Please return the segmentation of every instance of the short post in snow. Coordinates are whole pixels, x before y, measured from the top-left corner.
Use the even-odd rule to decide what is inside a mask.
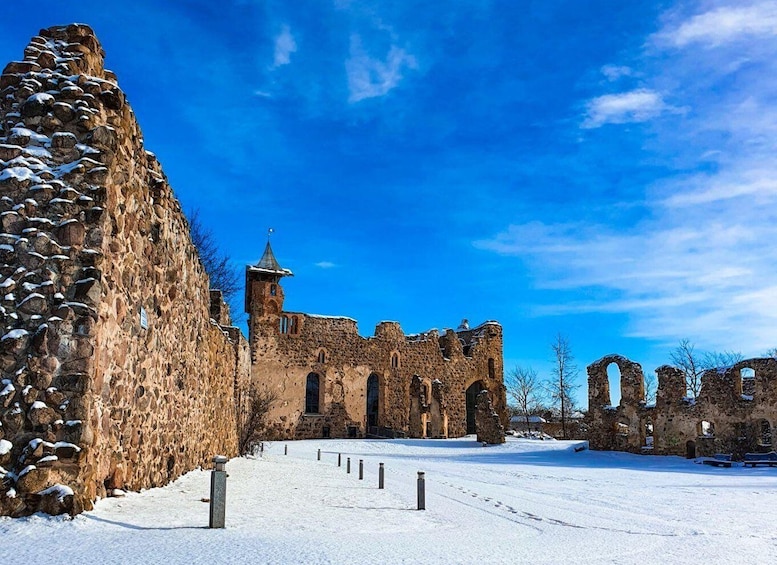
[[[219,455],[213,458],[214,468],[211,474],[210,503],[209,528],[225,528],[226,487],[226,482],[227,474],[225,468],[227,461],[227,457]]]
[[[317,452],[317,460],[320,461],[321,459],[321,449],[319,448]]]
[[[384,489],[384,463],[379,463],[378,487],[380,489]]]
[[[425,472],[418,472],[417,487],[417,510],[425,510]]]
[[[347,461],[347,465],[346,470],[349,475],[351,471],[351,461],[350,457],[348,457],[346,463]]]
[[[342,454],[338,453],[338,461],[337,463],[338,467],[341,467],[341,455]]]
[[[359,480],[363,480],[363,461],[361,458],[359,461]]]
[[[288,453],[288,447],[286,443],[284,446],[284,455],[287,455]]]

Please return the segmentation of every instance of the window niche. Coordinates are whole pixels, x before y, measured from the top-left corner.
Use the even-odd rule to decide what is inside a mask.
[[[320,378],[318,374],[314,373],[310,373],[307,377],[306,382],[305,405],[305,414],[320,414]]]

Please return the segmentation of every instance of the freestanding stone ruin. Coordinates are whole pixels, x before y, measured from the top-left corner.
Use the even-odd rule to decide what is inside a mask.
[[[252,353],[252,379],[258,386],[274,395],[277,400],[269,416],[271,438],[280,439],[338,437],[456,437],[475,432],[487,442],[502,443],[507,420],[505,389],[503,382],[502,329],[497,322],[488,322],[471,329],[465,323],[456,331],[448,329],[442,336],[437,330],[415,335],[405,335],[397,322],[380,322],[373,337],[363,338],[358,334],[356,321],[350,318],[321,316],[283,311],[284,291],[279,281],[292,273],[279,265],[268,242],[261,262],[246,269],[246,310],[249,314],[249,340]],[[482,391],[483,408],[478,412],[478,396]],[[478,422],[477,413],[482,413],[482,425]]]
[[[209,283],[189,235],[188,224],[154,155],[144,150],[141,131],[113,73],[103,68],[103,50],[89,26],[73,25],[42,30],[24,50],[24,60],[8,64],[0,77],[0,272],[2,337],[0,343],[0,515],[20,516],[37,511],[78,513],[114,489],[137,489],[165,484],[184,472],[209,463],[214,453],[237,455],[237,435],[249,382],[250,357],[246,340],[222,315],[221,325],[211,321]],[[226,311],[215,292],[216,311]]]
[[[777,360],[773,358],[759,358],[740,361],[734,365],[706,371],[702,377],[702,386],[697,398],[688,397],[684,374],[677,368],[666,365],[657,369],[658,383],[655,405],[645,403],[644,374],[640,365],[618,355],[608,355],[588,366],[589,406],[588,420],[590,446],[594,449],[627,451],[638,453],[670,454],[692,457],[729,453],[737,460],[747,452],[771,451],[773,447],[773,428],[777,419]],[[612,363],[619,368],[622,398],[619,404],[612,405],[607,369]]]

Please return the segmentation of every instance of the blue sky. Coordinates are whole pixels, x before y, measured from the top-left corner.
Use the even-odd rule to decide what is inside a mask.
[[[614,351],[640,362],[647,372],[664,363],[679,339],[688,338],[700,349],[740,351],[754,357],[777,345],[777,208],[777,3],[770,1],[613,2],[576,0],[437,2],[275,1],[77,2],[15,0],[0,11],[0,61],[16,60],[38,28],[78,21],[93,26],[144,131],[146,147],[157,154],[184,208],[196,208],[238,267],[258,260],[271,225],[276,256],[297,275],[286,282],[286,309],[355,317],[364,336],[382,319],[398,320],[407,333],[496,319],[504,325],[506,366],[531,365],[545,376],[550,368],[550,341],[558,331],[568,336],[580,370],[581,395],[585,396],[585,365]]]

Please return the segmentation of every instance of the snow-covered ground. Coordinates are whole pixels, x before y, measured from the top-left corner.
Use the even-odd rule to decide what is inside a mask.
[[[0,518],[0,562],[110,563],[550,563],[765,563],[777,561],[777,468],[712,468],[679,458],[573,450],[580,442],[535,441],[512,438],[503,446],[482,447],[470,437],[457,440],[326,440],[272,443],[261,458],[238,458],[228,462],[227,527],[223,530],[208,530],[209,471],[193,471],[166,487],[100,501],[94,510],[71,519],[38,515],[24,519]],[[426,472],[426,511],[416,511],[416,471]],[[386,489],[377,490],[378,462],[386,464]],[[364,459],[365,479],[358,480],[358,459]],[[337,468],[337,452],[343,453],[343,467]],[[351,457],[351,474],[346,474],[346,457]],[[323,460],[315,460],[320,447]]]

